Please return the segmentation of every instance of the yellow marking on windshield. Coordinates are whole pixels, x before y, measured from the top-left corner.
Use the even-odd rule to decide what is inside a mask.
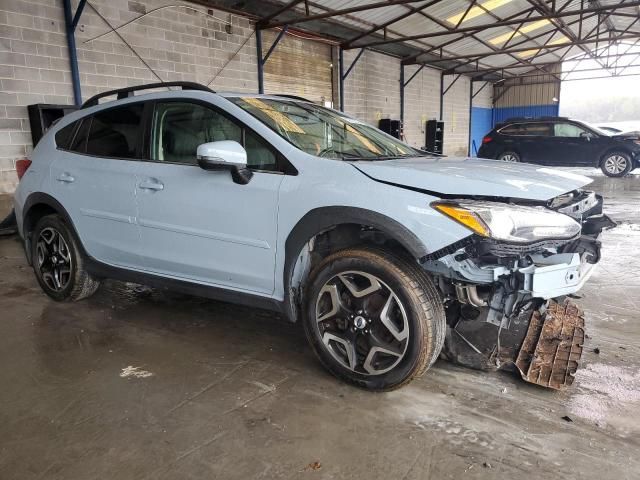
[[[377,154],[381,154],[381,151],[369,140],[365,137],[353,127],[351,125],[345,124],[347,130],[351,133],[364,145],[372,152]]]
[[[242,100],[258,109],[267,115],[281,127],[288,132],[294,133],[305,134],[304,130],[303,130],[284,114],[276,110],[271,106],[259,99],[254,97],[243,97]]]

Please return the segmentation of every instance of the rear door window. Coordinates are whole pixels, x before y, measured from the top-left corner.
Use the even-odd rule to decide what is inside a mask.
[[[520,123],[508,125],[500,130],[500,134],[510,136],[550,136],[552,131],[550,123],[532,122],[530,123]]]
[[[103,157],[130,159],[140,158],[140,147],[143,104],[139,103],[131,105],[125,105],[96,113],[92,118],[86,149],[86,154]]]
[[[523,132],[520,134],[527,136],[551,136],[551,128],[550,124],[544,123],[528,123],[523,125]]]

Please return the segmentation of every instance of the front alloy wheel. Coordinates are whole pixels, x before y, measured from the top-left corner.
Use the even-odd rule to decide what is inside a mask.
[[[630,171],[632,166],[630,157],[626,153],[620,152],[615,152],[610,154],[603,160],[601,168],[604,174],[611,177],[620,177],[626,175]]]
[[[334,276],[324,284],[316,301],[316,325],[324,346],[335,360],[351,371],[365,375],[379,375],[387,372],[396,366],[402,359],[406,352],[409,336],[409,328],[405,309],[398,297],[385,283],[376,276],[360,271],[347,271]]]
[[[336,376],[358,386],[374,390],[390,390],[401,386],[424,373],[435,361],[440,352],[444,340],[445,324],[442,302],[435,286],[425,272],[413,260],[377,249],[365,247],[342,250],[328,256],[311,273],[306,291],[306,313],[303,319],[305,331],[312,348],[325,367]]]

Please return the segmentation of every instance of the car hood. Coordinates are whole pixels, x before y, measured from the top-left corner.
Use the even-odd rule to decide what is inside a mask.
[[[636,140],[640,138],[640,131],[628,131],[626,132],[617,133],[611,136],[614,138],[620,140]]]
[[[471,196],[496,197],[544,201],[591,183],[592,179],[587,177],[536,165],[474,158],[433,158],[417,157],[413,158],[377,161],[362,161],[352,162],[353,166],[374,180],[422,190],[444,197],[456,196],[465,197]]]

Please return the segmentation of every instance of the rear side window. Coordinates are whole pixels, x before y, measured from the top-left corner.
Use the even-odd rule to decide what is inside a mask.
[[[87,117],[79,121],[80,125],[71,142],[68,150],[79,153],[85,153],[86,147],[86,143],[88,132],[91,122],[91,118]]]
[[[521,130],[521,125],[519,124],[512,124],[500,129],[499,133],[502,135],[519,135]]]
[[[140,152],[139,146],[140,142],[143,105],[139,103],[132,105],[125,105],[96,113],[92,118],[86,146],[86,153],[90,155],[128,159],[139,158]]]
[[[501,129],[499,133],[503,135],[512,136],[551,136],[551,126],[546,123],[521,123],[519,124],[511,124]]]
[[[56,132],[55,137],[55,141],[58,148],[65,149],[69,149],[75,130],[79,122],[78,121],[72,123]]]
[[[550,124],[542,123],[528,123],[523,125],[523,131],[522,135],[531,136],[551,136],[551,128]]]

